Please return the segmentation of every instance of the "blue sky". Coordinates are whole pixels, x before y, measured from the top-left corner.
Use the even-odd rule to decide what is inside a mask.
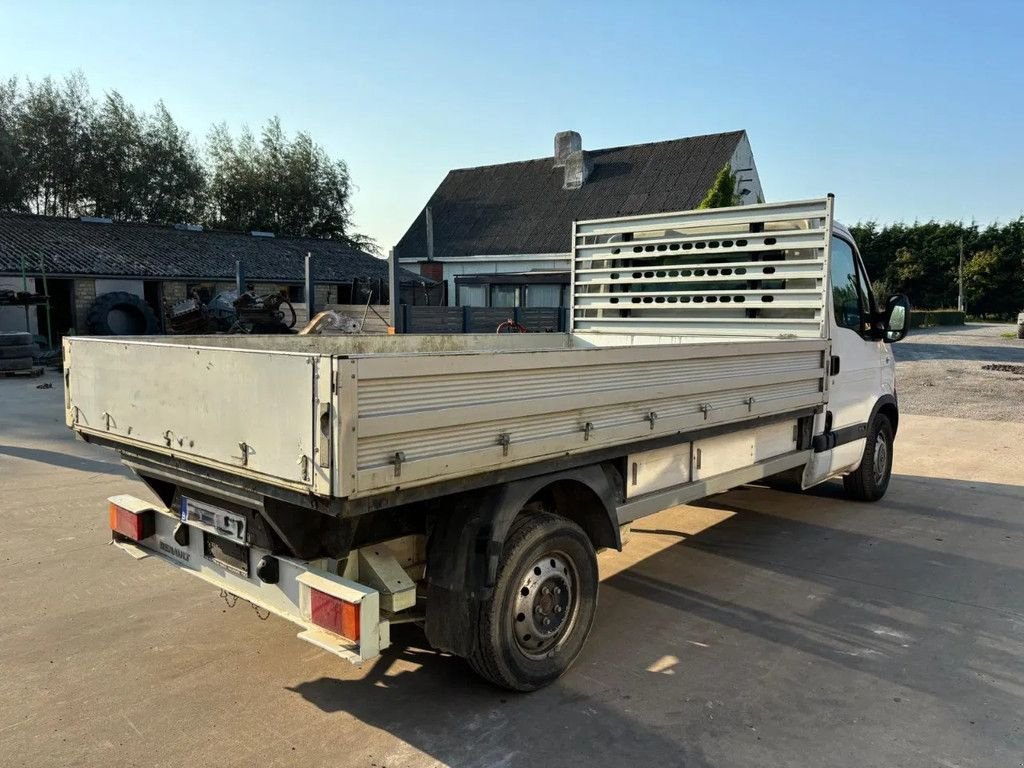
[[[335,156],[346,159],[358,189],[354,200],[356,228],[376,238],[384,250],[395,243],[449,169],[545,156],[557,130],[580,130],[586,148],[599,148],[743,128],[748,130],[768,200],[835,194],[842,220],[1009,219],[1024,213],[1024,4],[1004,2],[741,2],[497,3],[188,2],[0,2],[0,76],[60,76],[81,69],[96,94],[115,88],[143,109],[162,97],[175,117],[201,141],[214,121],[257,127],[276,113],[289,131],[307,130]]]

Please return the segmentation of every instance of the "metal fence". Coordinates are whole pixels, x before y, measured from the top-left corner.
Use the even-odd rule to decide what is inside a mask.
[[[398,313],[396,332],[401,333],[427,334],[478,333],[494,333],[502,323],[510,320],[531,332],[564,332],[568,326],[568,308],[505,308],[430,306],[414,306],[402,304]]]

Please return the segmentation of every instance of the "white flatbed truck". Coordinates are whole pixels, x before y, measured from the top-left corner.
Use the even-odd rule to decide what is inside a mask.
[[[598,589],[597,550],[621,547],[621,529],[638,517],[784,472],[806,487],[840,476],[853,499],[880,499],[889,482],[898,415],[891,344],[909,328],[909,302],[900,295],[877,307],[850,233],[833,221],[833,197],[815,200],[576,222],[573,235],[571,332],[562,335],[75,337],[64,341],[66,421],[83,440],[114,448],[161,501],[159,505],[126,495],[110,497],[108,511],[114,542],[136,554],[156,557],[302,627],[299,637],[353,662],[372,659],[388,644],[392,623],[421,622],[431,646],[465,657],[481,676],[512,690],[533,690],[559,677],[579,654],[595,619]]]

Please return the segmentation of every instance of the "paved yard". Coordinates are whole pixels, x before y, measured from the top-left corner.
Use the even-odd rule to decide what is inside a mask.
[[[526,696],[507,694],[478,681],[459,660],[428,651],[414,630],[401,631],[385,657],[357,669],[296,639],[294,627],[274,617],[264,622],[243,602],[231,610],[204,584],[153,559],[136,561],[108,544],[104,498],[119,491],[144,492],[109,452],[74,442],[62,424],[60,378],[50,373],[53,390],[35,389],[40,380],[0,380],[0,661],[0,763],[4,766],[435,766],[866,766],[1022,766],[1024,753],[1024,420],[938,417],[914,366],[949,359],[961,365],[995,359],[971,350],[1004,344],[921,337],[898,348],[904,417],[897,443],[896,474],[886,500],[873,506],[846,502],[834,483],[806,496],[747,487],[640,521],[625,552],[601,555],[603,582],[597,624],[584,655],[568,675],[549,689]],[[941,385],[958,393],[956,380]]]
[[[986,365],[1024,365],[1024,340],[1005,337],[1015,334],[1016,325],[972,324],[965,326],[955,326],[916,330],[903,341],[893,347],[898,364],[898,387],[911,396],[901,398],[901,409],[906,413],[934,414],[966,418],[1024,422],[1024,374],[987,369]]]

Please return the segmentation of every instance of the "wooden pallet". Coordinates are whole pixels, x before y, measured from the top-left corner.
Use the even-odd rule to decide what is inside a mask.
[[[34,366],[30,368],[11,371],[0,371],[0,378],[19,377],[37,377],[42,375],[45,370],[43,366]]]

